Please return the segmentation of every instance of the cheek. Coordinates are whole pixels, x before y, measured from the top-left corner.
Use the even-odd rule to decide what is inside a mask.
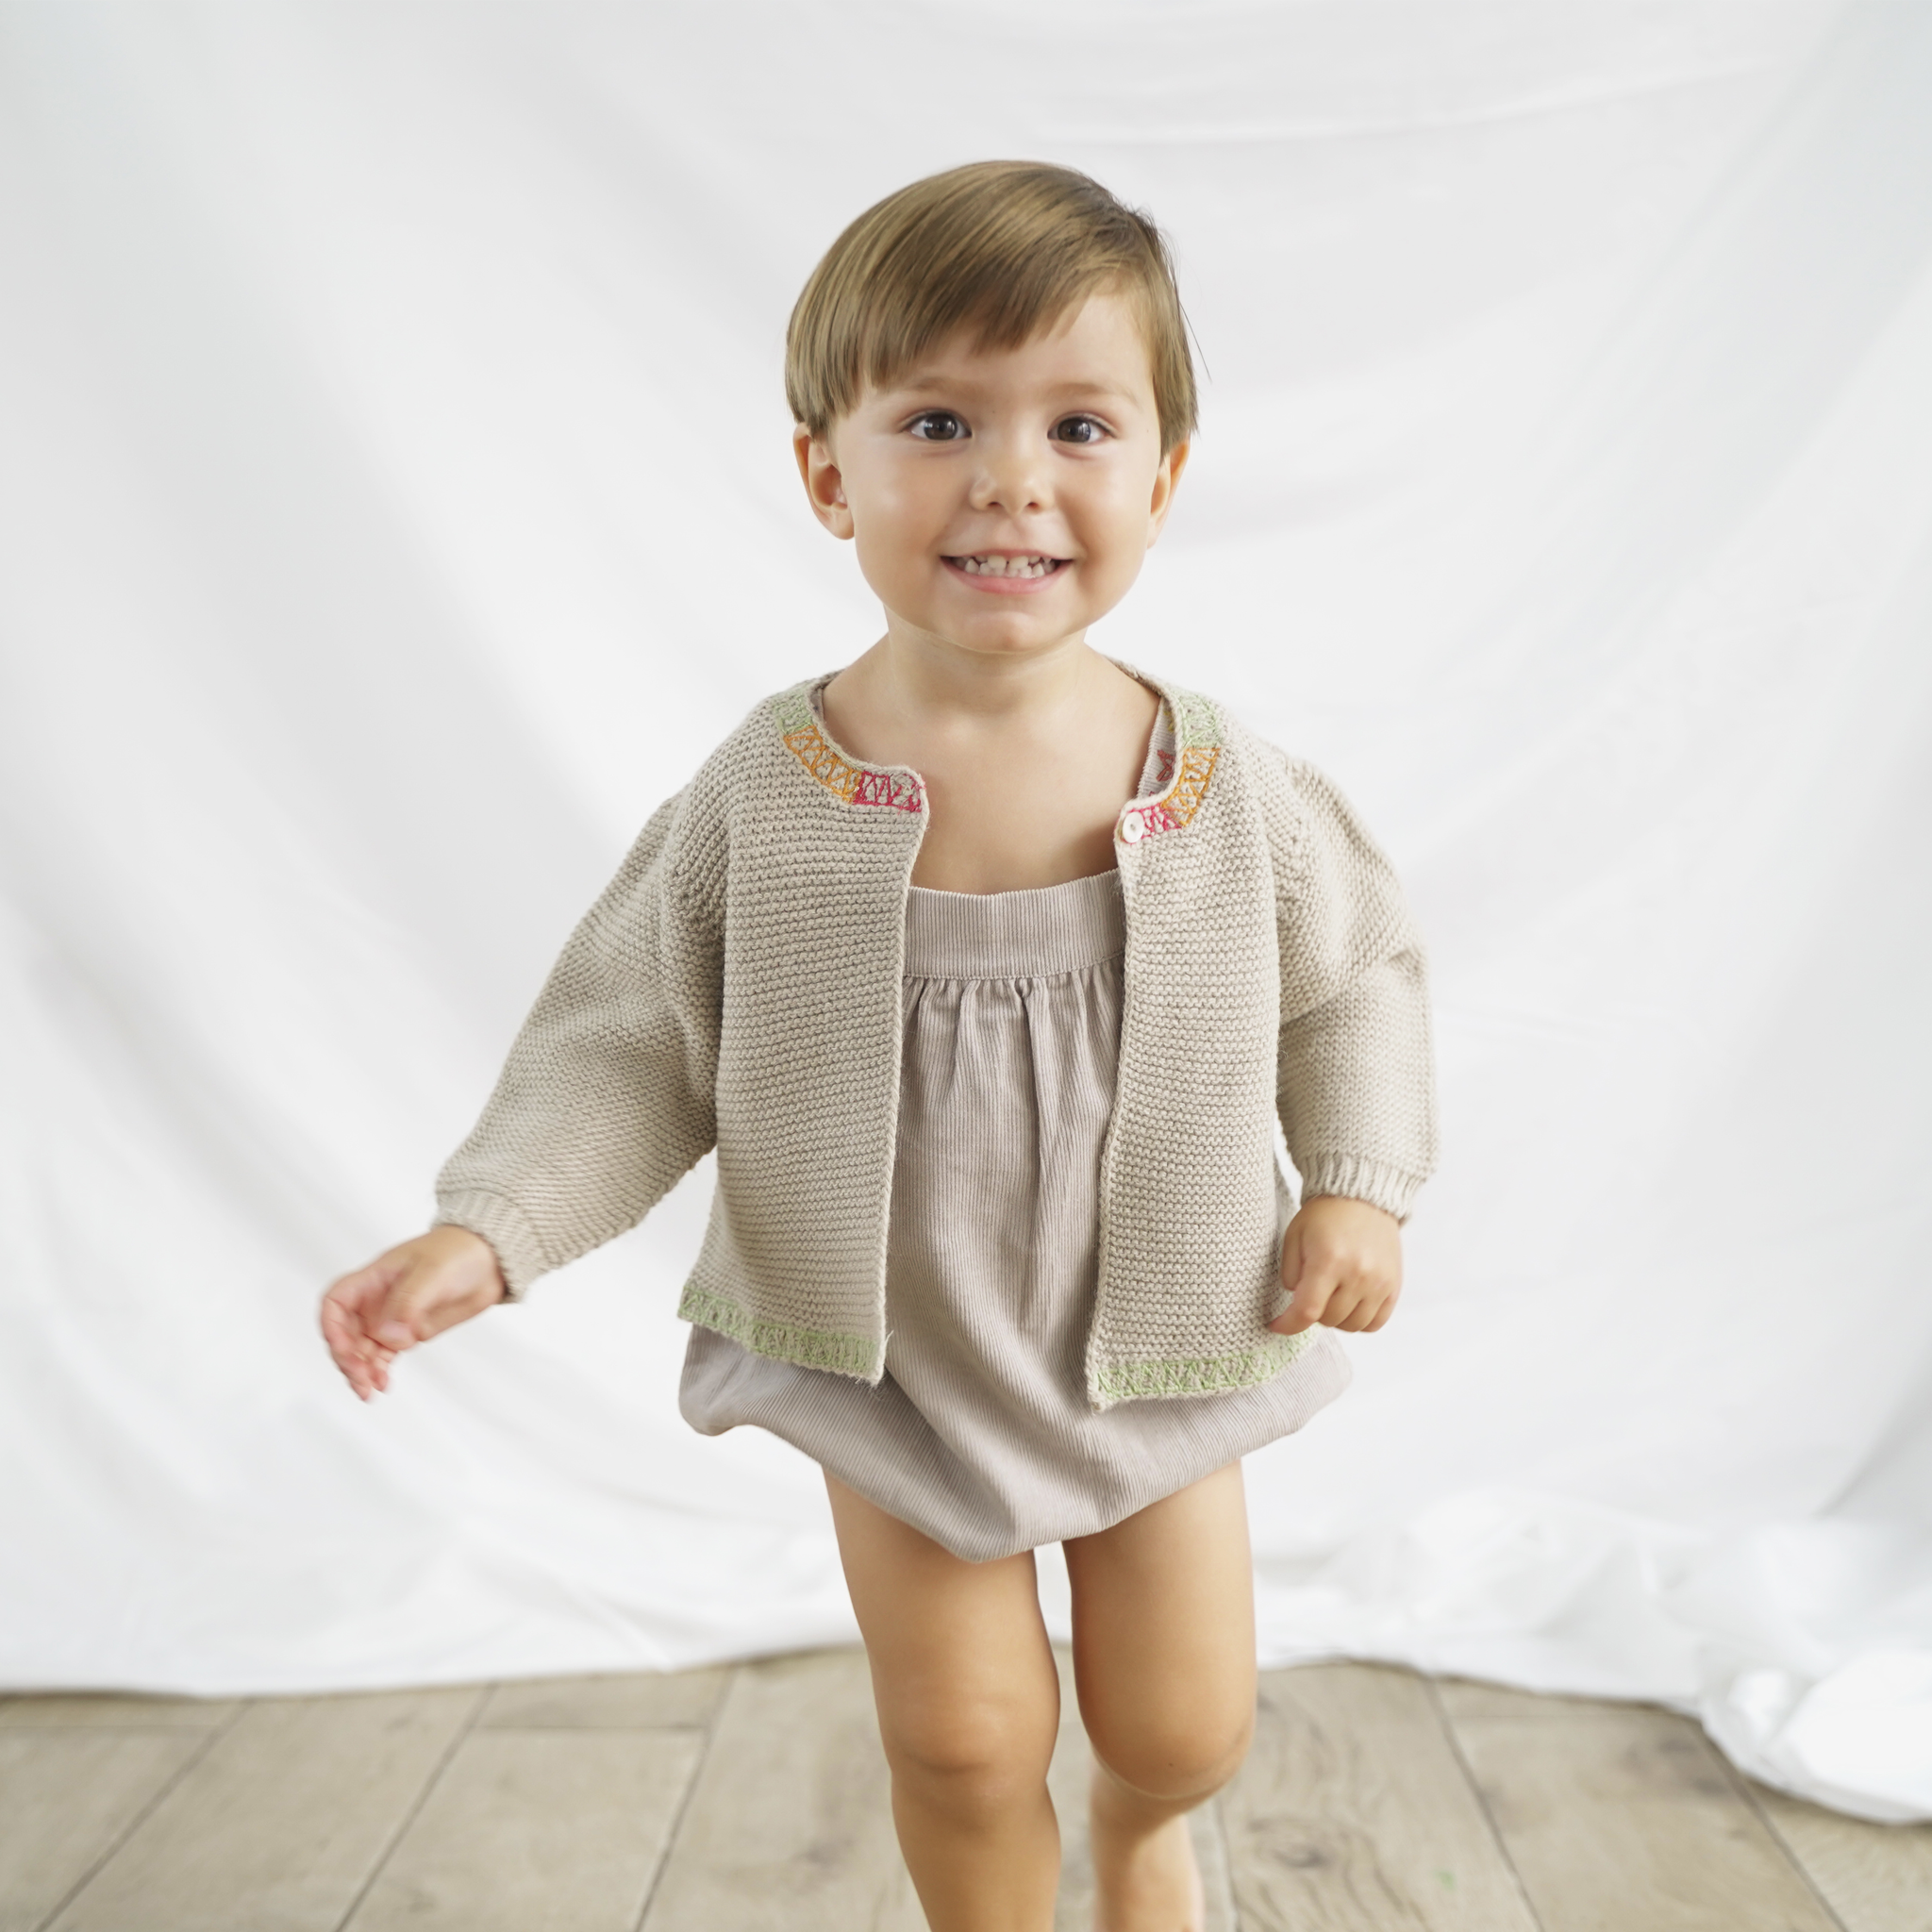
[[[914,467],[875,459],[856,467],[847,475],[847,499],[858,525],[870,523],[880,528],[901,526],[917,514],[921,494],[920,478]]]
[[[873,477],[862,493],[849,499],[853,512],[855,537],[860,555],[883,568],[906,568],[925,560],[946,522],[947,505],[931,478],[914,472]]]
[[[1138,465],[1133,472],[1116,471],[1094,479],[1094,488],[1087,496],[1085,509],[1095,549],[1104,548],[1111,561],[1129,567],[1136,566],[1148,546],[1153,476],[1141,475]]]
[[[872,591],[891,608],[901,608],[917,606],[929,574],[930,523],[915,480],[874,476],[865,491],[852,500],[854,546],[858,570]]]

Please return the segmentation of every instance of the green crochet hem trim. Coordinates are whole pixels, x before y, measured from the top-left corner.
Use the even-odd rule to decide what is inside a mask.
[[[756,1354],[803,1366],[841,1372],[869,1382],[877,1381],[880,1349],[871,1339],[807,1329],[760,1320],[739,1305],[690,1282],[683,1291],[677,1312],[680,1318],[725,1335]]]
[[[1259,1385],[1280,1372],[1310,1345],[1312,1330],[1291,1336],[1273,1337],[1255,1349],[1215,1357],[1186,1359],[1158,1359],[1115,1364],[1099,1370],[1091,1380],[1092,1394],[1105,1406],[1121,1400],[1227,1391]]]

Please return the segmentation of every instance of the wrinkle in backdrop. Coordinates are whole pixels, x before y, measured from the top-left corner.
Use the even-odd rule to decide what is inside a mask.
[[[1740,1764],[1873,1816],[1932,1815],[1932,1295],[1926,1294],[1932,434],[1932,18],[1915,5],[1809,0],[986,7],[970,36],[939,6],[65,6],[0,4],[0,1675],[11,1684],[288,1690],[677,1663],[853,1637],[816,1471],[753,1431],[703,1441],[677,1421],[675,1295],[709,1188],[702,1168],[637,1233],[403,1364],[392,1395],[365,1411],[333,1379],[313,1326],[321,1284],[425,1221],[430,1176],[469,1124],[547,963],[646,815],[762,692],[850,658],[878,626],[856,572],[797,504],[778,375],[785,313],[813,259],[850,215],[913,175],[982,155],[1030,154],[1087,167],[1170,227],[1208,370],[1203,432],[1167,538],[1097,642],[1205,690],[1336,775],[1391,848],[1433,948],[1447,1157],[1414,1222],[1403,1319],[1354,1350],[1356,1388],[1320,1424],[1248,1463],[1266,1657],[1343,1653],[1695,1708]]]

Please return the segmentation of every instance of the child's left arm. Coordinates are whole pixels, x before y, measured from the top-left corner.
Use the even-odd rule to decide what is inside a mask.
[[[1281,964],[1281,1018],[1277,1061],[1277,1101],[1285,1140],[1303,1180],[1303,1204],[1282,1241],[1281,1280],[1291,1304],[1268,1324],[1277,1333],[1293,1334],[1318,1324],[1361,1333],[1382,1327],[1392,1312],[1403,1281],[1400,1225],[1436,1160],[1437,1126],[1425,968],[1422,945],[1392,869],[1346,802],[1317,771],[1284,758],[1264,780],[1264,808],[1281,835],[1277,852],[1277,922]]]

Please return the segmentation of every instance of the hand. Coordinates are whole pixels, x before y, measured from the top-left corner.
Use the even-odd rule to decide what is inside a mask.
[[[366,1266],[333,1282],[322,1299],[321,1325],[334,1360],[359,1398],[365,1402],[388,1387],[388,1370],[396,1354],[468,1319],[506,1297],[507,1289],[496,1256],[487,1241],[466,1228],[445,1224],[391,1249]]]
[[[1319,1197],[1305,1204],[1285,1231],[1280,1275],[1291,1304],[1266,1325],[1274,1333],[1297,1334],[1318,1324],[1351,1332],[1372,1332],[1384,1326],[1393,1311],[1403,1280],[1399,1224],[1391,1215],[1362,1201],[1341,1197]]]

